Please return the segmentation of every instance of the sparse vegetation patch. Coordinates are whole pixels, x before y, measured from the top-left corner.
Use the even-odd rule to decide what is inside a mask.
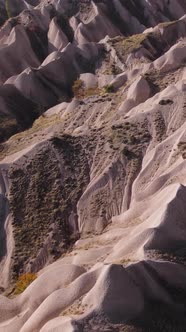
[[[23,156],[21,167],[15,164],[12,167],[9,172],[11,184],[10,189],[10,208],[13,218],[15,246],[13,265],[13,279],[15,280],[19,274],[23,274],[27,266],[31,272],[35,272],[42,263],[34,264],[39,252],[43,248],[45,240],[50,235],[50,240],[46,255],[50,255],[51,258],[55,259],[68,249],[71,243],[78,236],[77,232],[73,238],[76,227],[76,204],[87,184],[89,180],[89,168],[85,153],[82,147],[80,139],[65,135],[60,138],[56,137],[52,138],[48,144],[44,143],[36,150],[33,157],[29,157]],[[73,213],[74,217],[74,228],[69,226],[69,216]]]
[[[78,79],[73,83],[72,90],[75,97],[79,99],[83,99],[89,97],[89,96],[100,95],[102,91],[103,90],[97,87],[87,88],[86,88],[82,80]]]
[[[23,292],[37,277],[38,276],[34,273],[27,273],[19,276],[17,281],[16,284],[14,294],[17,295]]]

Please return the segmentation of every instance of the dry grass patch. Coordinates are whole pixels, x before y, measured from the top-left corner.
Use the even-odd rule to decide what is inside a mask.
[[[48,128],[54,125],[62,122],[61,117],[59,114],[55,114],[48,117],[47,117],[43,115],[38,118],[33,124],[31,128],[27,130],[17,134],[11,137],[11,141],[17,140],[19,141],[20,139],[29,137],[33,134],[37,132],[46,128]]]
[[[148,34],[143,34],[137,34],[126,38],[120,37],[113,38],[110,42],[113,47],[115,48],[116,52],[120,58],[124,58],[123,57],[128,55],[143,46],[143,44],[147,38]]]
[[[37,277],[38,276],[34,273],[25,273],[27,274],[20,275],[16,283],[14,294],[17,295],[23,292]]]
[[[91,96],[102,95],[106,92],[109,93],[114,91],[110,91],[113,88],[110,86],[109,85],[102,89],[101,89],[97,86],[89,88],[86,88],[82,80],[78,79],[79,80],[74,81],[74,83],[72,87],[72,89],[74,96],[78,99],[84,99]],[[106,91],[107,89],[108,91]]]
[[[0,160],[7,156],[22,150],[27,147],[30,142],[35,138],[36,138],[38,134],[41,135],[41,132],[46,129],[50,127],[58,124],[63,123],[63,121],[60,116],[55,114],[49,117],[41,116],[34,122],[32,127],[29,129],[21,132],[14,135],[6,142],[1,144],[0,147]]]

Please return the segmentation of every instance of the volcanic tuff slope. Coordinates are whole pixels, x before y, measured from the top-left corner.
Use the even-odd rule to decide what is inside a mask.
[[[72,1],[68,0],[34,1],[9,1],[9,12],[12,16],[8,21],[4,1],[0,1],[1,14],[0,19],[0,248],[0,332],[58,332],[125,331],[129,332],[186,331],[186,161],[186,54],[186,0],[116,0]],[[18,276],[29,272],[37,273],[37,277],[22,294],[15,296],[14,286]]]

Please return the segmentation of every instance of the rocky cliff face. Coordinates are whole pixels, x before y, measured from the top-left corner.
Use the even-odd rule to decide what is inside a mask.
[[[170,0],[137,0],[64,1],[17,2],[9,0],[9,9],[12,17],[6,20],[7,13],[2,1],[0,40],[0,257],[0,332],[97,331],[155,332],[160,331],[186,331],[185,311],[186,299],[185,265],[186,259],[185,245],[186,241],[186,133],[186,70],[186,1]],[[29,273],[37,273],[37,278],[22,294],[15,296],[14,289],[17,277]]]

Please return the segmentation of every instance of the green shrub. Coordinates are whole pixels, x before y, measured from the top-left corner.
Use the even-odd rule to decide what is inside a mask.
[[[114,92],[114,86],[111,84],[109,85],[104,86],[104,89],[106,93],[110,93]]]
[[[11,18],[12,16],[10,9],[9,0],[5,0],[5,6],[8,18]]]

